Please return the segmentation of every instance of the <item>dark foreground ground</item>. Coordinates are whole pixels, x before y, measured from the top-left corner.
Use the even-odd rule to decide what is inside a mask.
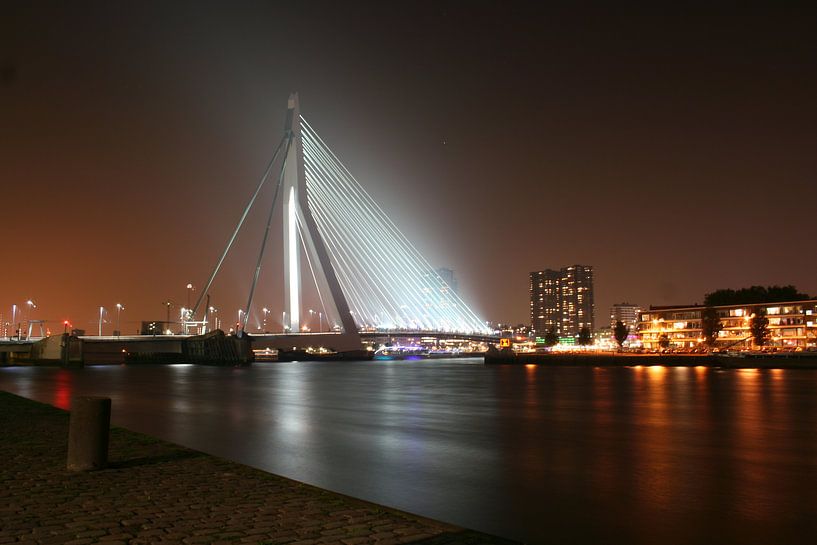
[[[108,469],[89,473],[72,473],[65,470],[69,413],[0,391],[0,544],[17,542],[53,544],[244,543],[289,544],[385,544],[408,543],[420,545],[464,544],[512,544],[508,541],[360,501],[119,428],[112,428]]]

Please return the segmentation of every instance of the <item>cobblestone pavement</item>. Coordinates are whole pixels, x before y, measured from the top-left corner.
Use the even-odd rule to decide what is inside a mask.
[[[119,428],[112,428],[108,470],[76,474],[65,470],[69,413],[0,391],[0,544],[20,542],[50,544],[91,544],[254,543],[304,545],[317,544],[341,544],[345,545],[413,543],[419,545],[470,544],[507,544],[511,542],[356,500]]]

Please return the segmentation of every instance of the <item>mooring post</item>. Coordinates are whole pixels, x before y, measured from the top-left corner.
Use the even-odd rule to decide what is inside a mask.
[[[107,464],[111,407],[111,399],[102,397],[74,397],[72,401],[69,428],[67,466],[69,471],[91,471],[105,468]]]

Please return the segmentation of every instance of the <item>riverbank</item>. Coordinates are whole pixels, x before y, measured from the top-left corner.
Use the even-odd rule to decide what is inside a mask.
[[[484,360],[486,364],[585,366],[612,366],[616,367],[643,366],[691,367],[700,366],[719,368],[778,369],[817,369],[817,355],[810,353],[794,353],[790,355],[768,355],[764,354],[740,356],[693,354],[646,354],[624,353],[522,353],[510,354],[496,351],[495,355],[486,353]]]
[[[69,413],[56,408],[0,391],[0,460],[0,539],[0,543],[28,542],[37,543],[92,544],[205,543],[330,544],[345,545],[413,543],[419,545],[468,544],[508,544],[512,542],[337,494],[117,427],[111,429],[109,469],[88,473],[69,473],[65,468]]]

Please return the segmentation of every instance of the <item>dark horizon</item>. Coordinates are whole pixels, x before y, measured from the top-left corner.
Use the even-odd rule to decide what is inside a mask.
[[[124,303],[123,331],[132,331],[137,320],[164,319],[163,300],[185,306],[188,281],[200,288],[281,135],[288,93],[298,90],[304,116],[433,266],[453,268],[465,300],[487,320],[528,323],[528,273],[580,263],[594,266],[597,326],[604,325],[610,305],[624,300],[643,305],[703,303],[704,294],[720,288],[792,284],[805,293],[817,294],[816,258],[807,245],[815,233],[812,208],[817,196],[817,110],[816,11],[775,8],[701,13],[657,9],[628,16],[605,8],[542,8],[529,4],[422,2],[408,6],[314,3],[282,8],[269,3],[78,4],[13,2],[4,4],[0,40],[0,173],[6,258],[0,268],[0,313],[34,298],[40,319],[71,319],[76,327],[91,329],[98,307]],[[261,212],[252,221],[212,294],[219,306],[238,309],[244,302],[263,221]],[[256,305],[281,308],[280,260],[269,262]],[[268,255],[279,255],[281,238],[275,235]]]

